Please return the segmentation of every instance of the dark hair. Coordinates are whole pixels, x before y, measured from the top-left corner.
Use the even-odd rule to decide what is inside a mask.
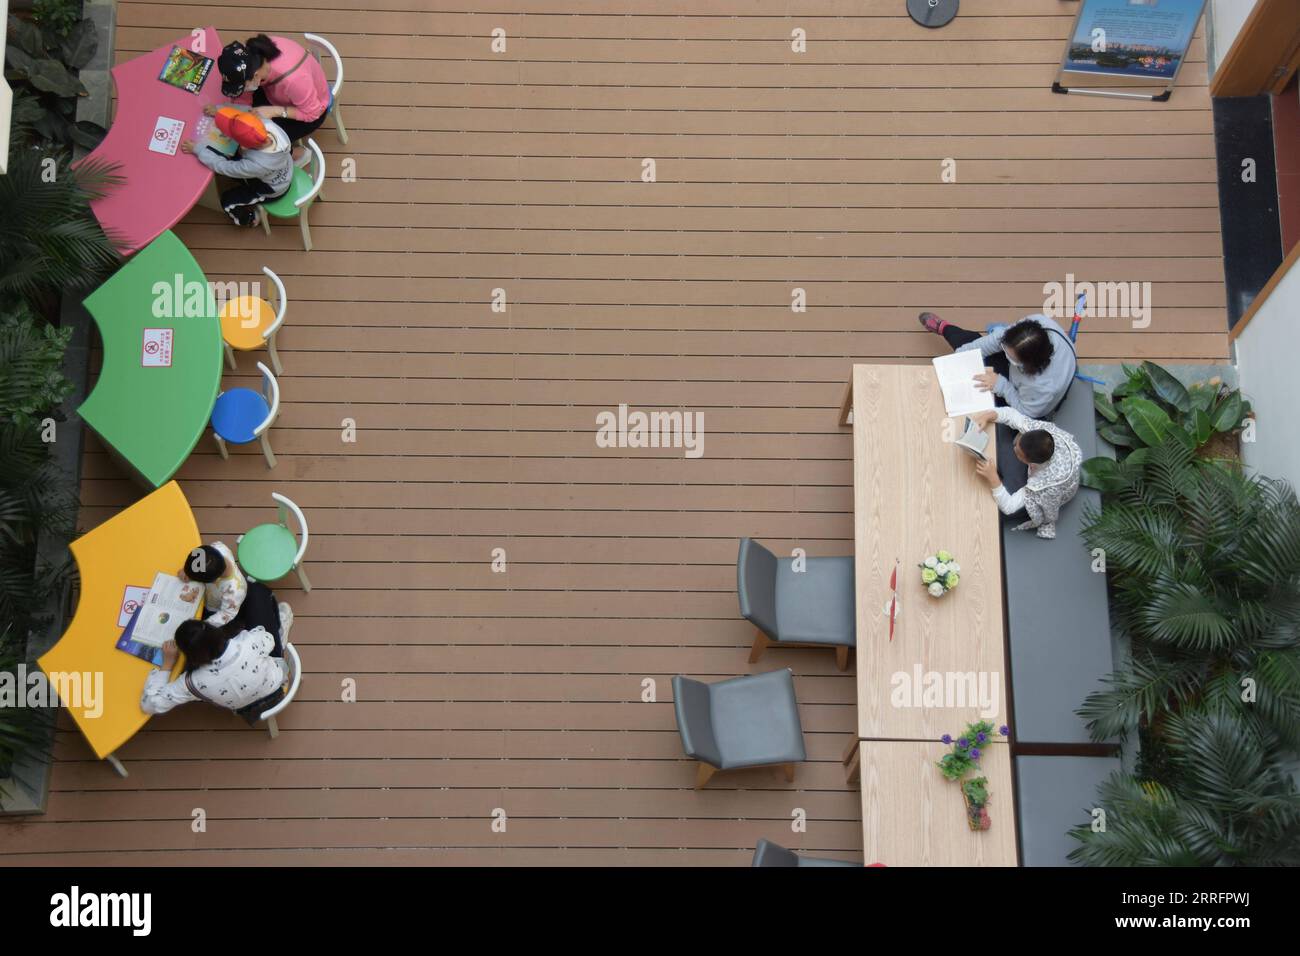
[[[178,648],[185,656],[184,670],[188,673],[213,662],[225,652],[231,635],[229,627],[219,627],[197,619],[183,621],[176,629],[174,639]]]
[[[185,568],[185,575],[192,580],[203,583],[210,583],[218,579],[226,570],[226,563],[224,558],[218,550],[211,546],[202,546],[191,551],[186,561]]]
[[[250,74],[260,68],[263,62],[275,60],[282,53],[269,36],[263,34],[259,34],[248,39],[245,45],[250,57]]]
[[[1044,429],[1036,429],[1021,433],[1018,440],[1018,446],[1021,452],[1030,463],[1041,464],[1051,459],[1055,449],[1055,444],[1052,435]]]
[[[1038,322],[1032,319],[1026,319],[1011,326],[1006,332],[1002,341],[1003,346],[1012,348],[1025,373],[1032,376],[1041,373],[1048,365],[1054,353],[1054,347],[1049,334]]]

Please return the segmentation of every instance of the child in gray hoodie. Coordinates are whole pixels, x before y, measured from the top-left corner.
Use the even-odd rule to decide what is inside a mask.
[[[251,227],[257,225],[257,205],[283,195],[291,185],[295,168],[292,159],[291,145],[287,136],[274,122],[235,108],[207,106],[204,111],[213,116],[218,129],[237,143],[239,147],[234,157],[228,158],[210,146],[200,146],[188,139],[180,146],[184,152],[193,154],[201,163],[216,173],[240,181],[222,192],[220,198],[223,209],[237,225]]]

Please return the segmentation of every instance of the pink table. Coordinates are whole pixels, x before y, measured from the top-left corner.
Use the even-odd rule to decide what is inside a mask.
[[[118,164],[125,183],[91,204],[95,215],[123,255],[135,252],[172,227],[194,206],[212,181],[212,173],[192,156],[177,150],[174,156],[149,150],[149,145],[160,116],[185,122],[182,138],[192,138],[205,105],[227,101],[221,94],[221,77],[214,63],[198,94],[174,87],[158,78],[174,44],[194,49],[194,36],[187,35],[112,68],[116,94],[116,112],[107,136],[89,156]],[[222,43],[214,27],[203,29],[203,49],[195,51],[216,61]]]

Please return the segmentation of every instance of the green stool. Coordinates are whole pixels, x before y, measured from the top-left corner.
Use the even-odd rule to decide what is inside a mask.
[[[282,195],[259,206],[259,216],[265,233],[270,236],[270,216],[284,219],[299,218],[305,252],[311,251],[312,247],[308,218],[308,211],[311,204],[319,195],[323,185],[326,169],[323,153],[312,138],[307,138],[307,145],[311,158],[307,170],[295,168],[289,189]]]
[[[250,530],[239,539],[237,545],[237,561],[248,579],[269,582],[285,577],[290,571],[294,572],[302,589],[308,593],[312,588],[301,563],[308,544],[309,532],[303,513],[295,503],[283,495],[274,492],[272,496],[279,506],[279,522],[260,525]],[[290,513],[294,516],[299,530],[297,536],[287,523]]]

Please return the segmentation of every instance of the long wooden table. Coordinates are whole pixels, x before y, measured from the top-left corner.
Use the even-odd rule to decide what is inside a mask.
[[[932,366],[855,365],[841,415],[841,425],[851,416],[853,432],[857,628],[858,762],[862,783],[865,857],[891,865],[1016,865],[1014,797],[1007,743],[996,742],[981,766],[992,794],[990,830],[974,834],[967,829],[959,786],[944,779],[934,765],[947,749],[938,739],[944,734],[959,735],[969,723],[986,718],[996,727],[1006,723],[1007,689],[998,511],[986,485],[975,475],[971,458],[949,444],[961,432],[961,419],[948,419]],[[938,599],[927,595],[917,564],[940,549],[952,552],[960,566],[960,583],[954,591]],[[890,579],[897,561],[898,608],[892,641],[889,627]]]

